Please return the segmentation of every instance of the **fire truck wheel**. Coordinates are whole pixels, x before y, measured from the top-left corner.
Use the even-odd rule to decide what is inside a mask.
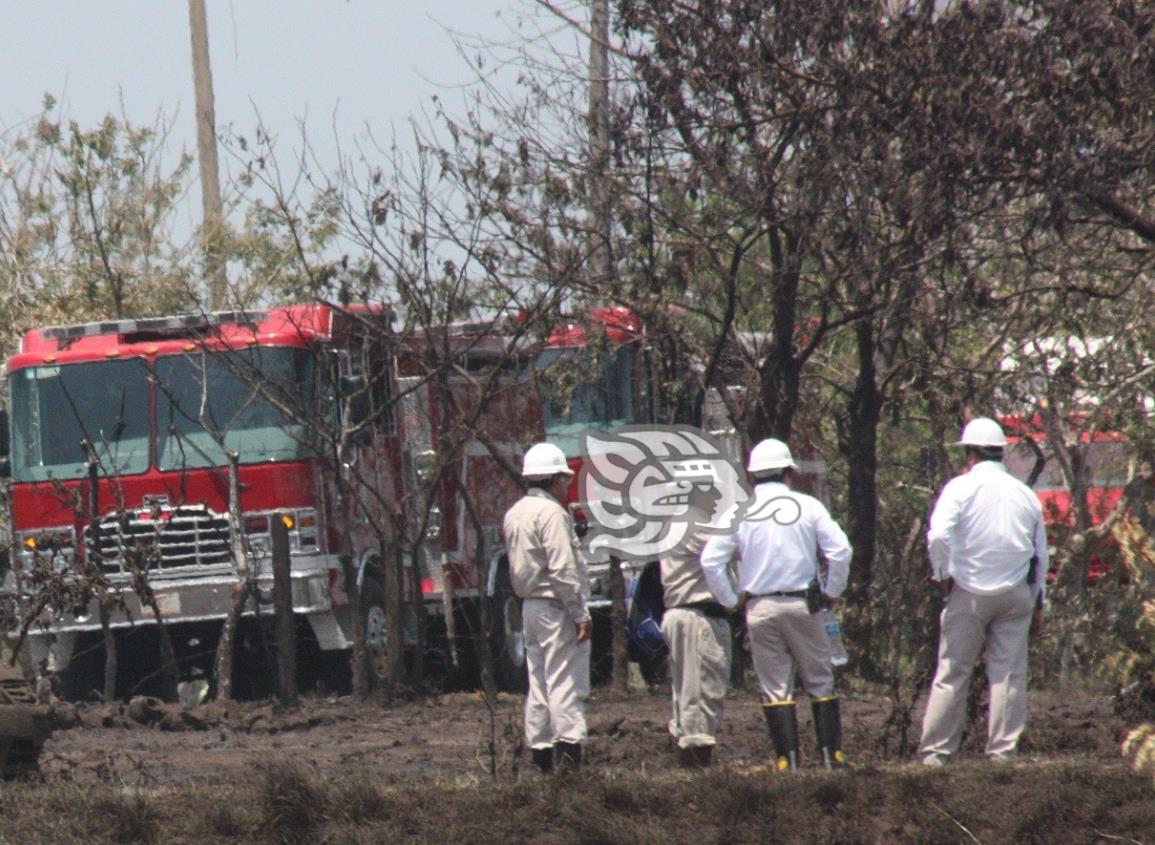
[[[103,679],[104,651],[99,632],[79,635],[71,660],[66,668],[58,672],[59,695],[67,701],[97,701],[102,699]]]
[[[525,641],[522,629],[521,599],[513,592],[508,569],[503,566],[497,573],[492,601],[491,619],[493,628],[491,640],[498,683],[503,690],[511,692],[525,692],[528,688]]]
[[[378,580],[370,576],[366,576],[361,587],[361,601],[365,638],[365,655],[367,676],[371,686],[376,686],[378,679],[386,675],[388,657],[386,651],[387,633],[384,589]]]

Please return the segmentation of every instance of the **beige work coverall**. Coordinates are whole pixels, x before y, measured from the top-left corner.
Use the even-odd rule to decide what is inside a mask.
[[[713,746],[722,720],[724,698],[728,690],[731,660],[731,632],[729,620],[711,614],[710,605],[721,609],[706,583],[698,556],[703,544],[700,540],[660,559],[665,608],[661,629],[669,649],[672,701],[672,717],[668,728],[680,748]]]
[[[504,525],[513,591],[523,599],[523,632],[525,637],[529,687],[525,708],[526,743],[533,749],[550,748],[555,742],[584,743],[588,736],[583,704],[589,693],[590,641],[577,642],[577,625],[590,619],[587,603],[588,581],[577,547],[571,519],[565,508],[544,490],[532,488],[505,514]]]

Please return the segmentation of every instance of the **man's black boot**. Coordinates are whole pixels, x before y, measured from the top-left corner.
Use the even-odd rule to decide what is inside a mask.
[[[700,746],[688,747],[679,749],[679,765],[684,768],[708,768],[712,764],[713,746],[706,745]]]
[[[531,749],[531,762],[542,774],[547,775],[552,773],[554,764],[554,749],[552,746],[547,748],[535,748]]]
[[[557,765],[561,768],[565,768],[576,769],[581,767],[582,763],[582,745],[579,743],[557,741],[554,746]]]
[[[842,741],[839,697],[834,696],[812,699],[812,711],[820,756],[827,770],[845,765],[845,756],[841,748]]]
[[[796,709],[796,705],[793,700],[763,704],[763,709],[775,752],[775,766],[780,771],[794,770],[798,768],[799,750]]]

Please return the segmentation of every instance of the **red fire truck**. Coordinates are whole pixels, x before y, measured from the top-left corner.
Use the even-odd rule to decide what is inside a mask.
[[[275,514],[285,514],[290,531],[293,606],[323,656],[351,646],[352,622],[338,555],[341,544],[334,432],[355,428],[341,459],[347,470],[370,482],[373,495],[355,495],[351,550],[362,594],[368,648],[380,651],[386,631],[381,533],[373,528],[392,517],[406,558],[409,598],[420,588],[425,607],[440,613],[447,583],[458,598],[496,600],[506,630],[497,632],[507,684],[517,685],[520,657],[507,575],[496,568],[479,584],[486,567],[477,554],[497,559],[501,514],[518,493],[517,481],[507,470],[541,429],[539,405],[523,369],[511,364],[510,342],[487,324],[446,326],[416,342],[391,335],[385,309],[308,305],[248,313],[224,313],[61,326],[28,332],[6,371],[9,386],[12,562],[5,589],[26,595],[46,565],[67,574],[80,558],[99,568],[117,597],[110,622],[117,635],[124,694],[158,665],[154,614],[132,590],[128,550],[147,547],[147,577],[183,671],[210,655],[238,579],[228,515],[228,453],[239,455],[240,520],[261,590],[261,613],[271,612],[270,524]],[[56,671],[70,695],[84,695],[99,686],[103,663],[98,605],[83,595],[75,606],[53,608],[27,632],[31,664]],[[500,369],[483,413],[475,414],[476,376]],[[454,366],[430,371],[430,344],[449,352]],[[461,437],[453,420],[470,424],[473,436]],[[471,493],[472,513],[461,504],[461,490]],[[408,642],[415,626],[404,625]]]
[[[1072,492],[1054,454],[1041,419],[1037,417],[1007,416],[1001,419],[1010,446],[1005,459],[1009,471],[1022,481],[1030,477],[1040,455],[1045,462],[1032,488],[1041,502],[1051,547],[1059,547],[1076,525],[1075,505]],[[1086,502],[1092,526],[1101,523],[1118,503],[1126,483],[1128,452],[1125,435],[1117,431],[1105,430],[1080,434],[1071,451],[1081,463],[1087,479]],[[1092,550],[1087,562],[1087,582],[1094,583],[1113,572],[1114,549],[1110,540],[1105,540]],[[1048,577],[1052,581],[1056,574],[1053,568]],[[1079,424],[1080,418],[1071,421]]]

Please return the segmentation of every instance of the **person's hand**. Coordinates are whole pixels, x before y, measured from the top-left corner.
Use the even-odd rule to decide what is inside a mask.
[[[588,619],[577,624],[577,642],[579,643],[584,642],[590,639],[592,635],[592,620]]]
[[[1030,634],[1033,636],[1039,636],[1042,632],[1044,625],[1044,612],[1041,604],[1037,604],[1033,612],[1030,628]]]
[[[944,597],[949,595],[953,587],[953,578],[947,577],[937,583]]]
[[[750,597],[747,592],[743,591],[739,596],[738,602],[734,607],[730,609],[730,614],[737,616],[743,615]]]
[[[832,597],[824,593],[822,595],[822,604],[828,609],[833,610],[837,608],[841,600],[840,598]]]

